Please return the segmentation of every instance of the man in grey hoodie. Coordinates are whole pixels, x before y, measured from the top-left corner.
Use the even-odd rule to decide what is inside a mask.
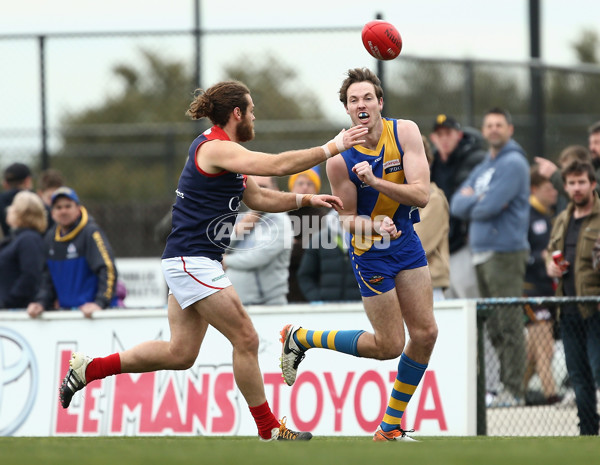
[[[293,236],[292,223],[287,213],[266,213],[252,211],[240,217],[236,224],[231,244],[223,260],[226,267],[226,274],[238,292],[243,305],[287,305],[288,281],[291,251]],[[251,176],[261,188],[279,190],[276,183],[275,179],[269,176]]]
[[[529,164],[522,148],[512,138],[514,130],[510,114],[503,109],[494,108],[485,113],[482,132],[490,147],[485,159],[475,167],[467,179],[451,199],[451,214],[469,221],[469,245],[472,251],[479,289],[481,297],[521,297],[529,250],[528,239],[529,208],[528,201],[530,187]],[[504,388],[496,398],[494,406],[515,406],[524,404],[523,378],[525,367],[525,346],[522,308],[516,307],[496,307],[487,322],[487,330],[500,362],[500,378]]]

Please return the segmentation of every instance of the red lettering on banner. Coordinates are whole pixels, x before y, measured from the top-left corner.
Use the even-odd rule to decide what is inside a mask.
[[[209,374],[202,374],[201,381],[202,388],[200,392],[197,390],[196,385],[191,379],[188,379],[188,394],[187,409],[186,424],[191,425],[193,424],[193,419],[197,417],[203,431],[207,431],[207,417],[208,409],[207,409],[209,394],[209,381],[210,377]]]
[[[86,387],[85,394],[77,394],[67,409],[62,408],[59,399],[57,395],[57,414],[55,428],[55,433],[61,434],[62,433],[70,434],[82,432],[89,434],[95,434],[99,433],[99,414],[97,404],[104,386],[103,380],[99,380],[92,383]],[[59,380],[59,385],[69,369],[69,361],[72,354],[72,350],[61,350],[59,354],[60,361]]]
[[[266,388],[270,384],[273,388],[273,392],[272,401],[270,402],[270,406],[273,413],[276,418],[280,418],[281,389],[281,387],[285,385],[285,382],[281,374],[282,373],[266,373],[264,376],[264,383]]]
[[[111,432],[116,433],[123,433],[123,418],[124,410],[127,409],[132,412],[136,409],[139,409],[140,417],[140,431],[149,431],[151,422],[150,416],[152,411],[153,399],[153,392],[155,372],[136,375],[139,379],[135,382],[133,376],[126,374],[116,376],[113,405],[113,412],[111,428]]]
[[[221,412],[221,415],[213,418],[212,429],[212,433],[229,433],[233,432],[234,428],[237,423],[238,411],[232,403],[228,395],[234,388],[234,377],[232,371],[218,374],[214,384],[214,399]],[[204,407],[208,411],[208,404]]]
[[[317,376],[312,372],[303,372],[298,377],[292,390],[291,399],[291,414],[293,423],[301,430],[310,431],[318,424],[323,412],[323,392]],[[305,421],[300,418],[297,400],[300,390],[304,384],[309,384],[313,386],[316,396],[316,406],[313,417],[309,421]],[[307,412],[308,405],[302,405],[302,411]]]
[[[139,418],[139,432],[144,434],[171,431],[177,433],[191,433],[196,432],[194,425],[199,424],[201,432],[228,433],[233,432],[238,420],[239,413],[229,397],[229,393],[234,390],[234,383],[233,372],[224,372],[215,376],[213,390],[214,398],[211,397],[210,381],[211,374],[202,374],[201,393],[197,389],[197,385],[188,379],[187,385],[188,389],[185,415],[180,414],[182,409],[178,402],[179,395],[172,376],[160,388],[165,391],[161,399],[155,397],[155,373],[148,373],[140,375],[138,381],[133,381],[131,376],[122,375],[117,378],[113,408],[112,432],[123,432],[123,417],[125,409],[133,412],[137,411],[134,417]],[[209,419],[208,414],[211,402],[214,402],[221,414],[212,418],[212,429],[208,426]]]
[[[324,375],[326,383],[330,393],[334,408],[334,431],[338,432],[342,430],[342,418],[343,406],[347,397],[355,372],[349,372],[342,388],[342,393],[338,396],[336,392],[332,374],[326,371],[323,375]]]
[[[173,378],[169,377],[165,392],[162,399],[158,399],[159,405],[156,414],[147,424],[146,428],[142,428],[143,422],[140,426],[140,432],[145,433],[153,433],[162,432],[166,430],[176,432],[186,432],[187,430],[183,424],[173,384]]]
[[[96,380],[75,396],[69,408],[63,409],[57,396],[56,416],[54,428],[54,434],[101,434],[100,425],[108,423],[102,419],[110,418],[108,434],[158,434],[164,432],[199,434],[213,433],[224,434],[233,434],[240,423],[240,412],[234,396],[235,388],[234,377],[229,364],[222,367],[196,367],[187,372],[160,374],[154,372],[139,374],[122,374],[114,378],[114,388],[106,393],[106,380]],[[68,370],[72,349],[59,351],[59,385]],[[176,382],[181,378],[185,382]],[[106,405],[107,409],[99,408]]]
[[[99,433],[99,423],[97,419],[92,417],[98,415],[97,410],[97,402],[103,387],[103,382],[101,380],[90,383],[86,388],[86,395],[83,399],[84,403],[84,407],[83,426],[82,431],[85,433]]]
[[[447,426],[437,383],[435,372],[431,371],[426,371],[423,378],[422,387],[415,419],[415,429],[418,430],[422,420],[437,420],[441,431],[447,431]],[[432,409],[426,409],[425,404],[429,394],[431,395],[434,406]]]
[[[366,431],[375,431],[384,415],[387,404],[387,389],[382,378],[379,373],[373,370],[371,370],[364,373],[359,379],[357,383],[354,401],[354,407],[357,420],[362,429]],[[362,412],[361,399],[363,389],[368,382],[373,382],[379,390],[380,396],[380,409],[375,419],[371,421],[366,419]]]

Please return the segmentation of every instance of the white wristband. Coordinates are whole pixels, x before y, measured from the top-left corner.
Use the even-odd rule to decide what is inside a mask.
[[[308,202],[307,201],[307,206],[311,204],[311,199],[316,195],[312,194],[296,194],[296,204],[298,209],[302,207],[304,199],[306,198]]]
[[[347,149],[344,145],[343,140],[344,132],[346,131],[342,131],[332,140],[335,142],[337,150],[341,153]]]
[[[324,145],[322,147],[325,152],[327,159],[334,155],[341,153],[346,150],[343,140],[345,130],[342,130],[336,137],[328,142]]]
[[[332,140],[320,147],[324,150],[327,159],[331,158],[334,155],[336,155],[341,152],[338,149],[337,145],[334,140]]]

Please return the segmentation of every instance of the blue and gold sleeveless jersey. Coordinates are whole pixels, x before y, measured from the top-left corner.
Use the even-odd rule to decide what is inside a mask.
[[[379,216],[388,216],[393,219],[398,231],[402,231],[402,235],[394,241],[385,241],[379,236],[368,237],[358,234],[353,234],[351,243],[354,255],[360,256],[366,252],[387,255],[399,249],[415,234],[413,224],[420,221],[417,207],[400,204],[375,189],[360,181],[356,174],[352,171],[353,166],[360,162],[365,161],[369,162],[375,175],[385,180],[399,184],[406,183],[403,164],[404,151],[397,137],[397,119],[383,118],[383,131],[375,151],[361,146],[356,146],[345,151],[341,154],[346,164],[350,180],[356,185],[357,193],[357,214],[375,219]]]

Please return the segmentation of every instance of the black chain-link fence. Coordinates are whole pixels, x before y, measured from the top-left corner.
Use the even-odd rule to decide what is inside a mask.
[[[574,388],[570,380],[560,328],[561,318],[554,317],[561,305],[575,302],[597,308],[600,303],[600,296],[585,297],[558,297],[481,299],[477,301],[478,335],[478,376],[477,397],[478,411],[477,430],[479,435],[510,436],[571,436],[580,434]],[[491,341],[487,325],[491,323],[489,319],[494,312],[506,312],[516,308],[523,316],[521,331],[524,342],[524,351],[503,347],[500,341]],[[595,403],[595,409],[585,413],[592,423],[600,408]],[[585,334],[583,330],[580,335],[582,342],[587,336],[600,342],[600,334]],[[520,384],[520,393],[512,392],[507,383],[515,390],[514,386]],[[509,353],[512,357],[507,358],[502,354]],[[596,392],[597,402],[600,397]],[[544,308],[549,314],[544,314]]]
[[[174,201],[174,189],[191,140],[208,124],[187,121],[184,113],[196,85],[208,86],[224,78],[239,78],[250,86],[256,106],[256,140],[246,145],[251,149],[271,152],[320,145],[349,123],[347,117],[336,93],[347,69],[365,65],[381,73],[386,91],[384,113],[414,120],[427,135],[438,112],[450,113],[465,124],[478,126],[484,111],[499,104],[513,112],[516,140],[524,146],[530,158],[539,155],[555,160],[564,146],[587,143],[587,127],[600,117],[600,100],[593,97],[600,91],[600,68],[592,65],[567,68],[546,67],[536,63],[519,63],[421,58],[406,53],[391,62],[377,63],[363,51],[359,26],[343,28],[62,34],[0,36],[0,62],[4,68],[0,78],[0,97],[4,111],[0,113],[0,171],[13,161],[28,162],[37,176],[47,166],[59,169],[107,233],[118,257],[156,256],[163,244],[151,241],[151,229]],[[533,72],[541,74],[545,101],[535,109],[531,103]],[[324,42],[329,50],[352,50],[352,54],[317,53]],[[543,138],[536,137],[535,125],[541,120],[545,129]],[[329,187],[324,178],[324,192]]]

